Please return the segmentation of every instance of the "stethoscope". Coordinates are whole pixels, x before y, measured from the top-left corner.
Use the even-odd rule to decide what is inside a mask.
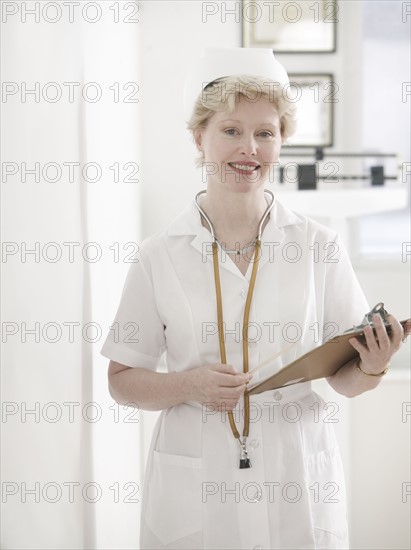
[[[269,194],[271,198],[271,202],[267,207],[260,221],[258,228],[258,233],[255,242],[255,248],[252,260],[253,266],[244,310],[242,342],[243,352],[243,372],[245,373],[249,371],[248,348],[248,329],[249,315],[261,251],[261,240],[262,230],[265,221],[274,205],[274,195],[270,190],[264,189],[265,193]],[[199,204],[199,197],[207,191],[205,190],[198,192],[195,198],[195,203],[200,213],[208,224],[211,234],[213,240],[212,245],[212,252],[217,306],[218,326],[219,343],[221,363],[227,364],[224,335],[221,284],[220,279],[218,257],[218,248],[219,244],[215,234],[213,226],[209,218]],[[244,418],[243,435],[242,439],[235,423],[234,416],[232,411],[227,411],[228,416],[231,429],[234,436],[239,442],[240,446],[240,469],[251,467],[251,462],[248,456],[246,444],[249,433],[250,419],[250,409],[249,396],[247,392],[244,393]]]

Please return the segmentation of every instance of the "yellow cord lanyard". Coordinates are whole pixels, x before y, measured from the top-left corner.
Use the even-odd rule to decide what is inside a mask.
[[[251,302],[254,289],[260,255],[261,243],[257,238],[253,258],[253,267],[244,312],[242,337],[243,355],[243,372],[247,373],[249,369],[248,346],[248,327]],[[213,260],[218,320],[218,328],[221,364],[227,364],[226,355],[225,342],[223,324],[222,297],[218,260],[218,245],[216,241],[212,243]],[[235,422],[234,416],[232,411],[227,411],[230,425],[234,437],[239,441],[241,450],[240,459],[240,469],[251,467],[251,462],[247,452],[246,441],[249,434],[250,416],[250,410],[249,395],[245,391],[244,398],[244,416],[243,437],[242,441]]]
[[[271,197],[271,203],[267,208],[260,222],[258,230],[253,258],[253,266],[244,312],[242,337],[243,357],[243,373],[249,372],[248,341],[248,335],[249,315],[261,251],[261,240],[262,226],[274,204],[274,196],[271,191],[265,190]],[[199,205],[198,197],[207,191],[200,191],[195,198],[197,208],[209,225],[213,239],[212,248],[215,285],[217,308],[219,341],[221,364],[227,364],[223,323],[222,297],[218,258],[218,243],[211,222],[206,214]],[[231,429],[234,436],[239,442],[240,446],[240,469],[251,468],[251,462],[248,456],[246,442],[249,434],[250,420],[250,410],[249,395],[245,391],[244,398],[244,418],[243,435],[242,440],[236,425],[232,411],[227,411],[228,416]]]

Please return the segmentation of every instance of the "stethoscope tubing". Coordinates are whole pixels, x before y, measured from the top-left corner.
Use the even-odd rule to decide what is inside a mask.
[[[267,207],[260,221],[258,229],[257,240],[261,241],[262,229],[265,221],[270,212],[274,205],[275,197],[271,190],[265,189],[264,188],[264,192],[270,195],[271,199],[271,203]],[[202,190],[196,194],[195,198],[195,202],[197,207],[199,211],[206,221],[209,227],[213,241],[218,242],[216,237],[212,223],[208,216],[205,212],[201,207],[199,203],[199,197],[207,192],[206,190]]]
[[[255,251],[256,259],[254,263],[245,306],[243,324],[243,372],[248,372],[248,326],[250,309],[258,267],[260,253],[262,229],[265,221],[271,210],[274,204],[274,194],[269,190],[263,190],[271,196],[271,202],[267,207],[260,221],[255,246]],[[223,332],[223,319],[222,296],[218,262],[218,242],[211,221],[199,203],[199,196],[207,192],[204,190],[197,193],[195,200],[196,205],[200,213],[205,219],[209,226],[213,241],[213,260],[215,284],[217,308],[218,328],[221,363],[226,364],[226,353]],[[241,451],[240,460],[240,468],[248,468],[252,466],[248,456],[246,445],[246,441],[249,434],[250,420],[250,411],[249,396],[245,392],[244,399],[244,407],[245,411],[244,416],[243,437],[242,441],[237,428],[232,411],[227,411],[230,425],[233,435],[239,442]]]

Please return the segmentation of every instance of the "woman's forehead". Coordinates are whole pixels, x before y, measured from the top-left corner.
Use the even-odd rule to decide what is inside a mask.
[[[249,119],[250,121],[257,122],[270,122],[274,124],[277,124],[279,120],[279,113],[276,104],[264,98],[261,98],[256,101],[251,101],[250,99],[242,97],[238,102],[236,102],[233,111],[226,110],[222,111],[218,111],[211,117],[216,122],[243,122]]]

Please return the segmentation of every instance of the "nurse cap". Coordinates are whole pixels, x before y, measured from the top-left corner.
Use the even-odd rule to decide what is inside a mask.
[[[230,76],[246,75],[263,77],[270,81],[278,82],[282,87],[290,83],[286,72],[284,68],[275,58],[272,50],[267,48],[239,48],[205,48],[200,59],[194,66],[185,82],[184,93],[184,112],[185,120],[188,120],[191,116],[194,105],[198,97],[209,83],[219,78]]]

